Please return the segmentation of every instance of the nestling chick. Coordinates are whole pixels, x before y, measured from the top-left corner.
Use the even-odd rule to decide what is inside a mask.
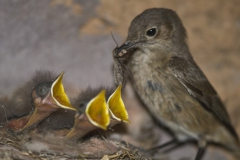
[[[85,91],[81,92],[79,96],[78,96],[73,104],[76,108],[78,112],[77,113],[75,117],[75,124],[74,126],[66,136],[68,138],[72,140],[76,140],[82,137],[89,132],[96,129],[100,128],[106,130],[109,125],[112,127],[113,126],[123,121],[128,123],[129,122],[128,117],[128,115],[123,102],[121,98],[121,84],[112,95],[109,94],[113,92],[113,90],[111,89],[106,89],[106,90],[102,87],[97,88],[95,89],[87,88]],[[108,102],[106,102],[106,96],[108,99]],[[112,118],[109,117],[111,116]]]
[[[65,92],[62,84],[62,80],[63,72],[58,77],[48,71],[37,71],[34,76],[30,81],[26,82],[26,84],[17,90],[14,94],[17,100],[13,97],[11,107],[15,109],[22,111],[18,116],[24,115],[23,113],[27,114],[27,110],[30,113],[26,116],[20,118],[15,121],[10,122],[7,127],[11,128],[20,132],[26,129],[29,129],[37,125],[41,122],[51,114],[59,109],[75,110],[75,108],[71,106],[68,97]],[[29,111],[30,105],[35,110],[32,112]]]

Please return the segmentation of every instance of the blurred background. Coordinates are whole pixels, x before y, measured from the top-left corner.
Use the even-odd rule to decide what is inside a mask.
[[[146,9],[154,7],[163,7],[172,9],[176,11],[182,20],[188,34],[188,42],[192,55],[209,80],[215,88],[226,106],[235,127],[240,136],[240,49],[240,0],[215,0],[211,1],[205,0],[198,1],[158,0],[91,0],[93,1],[81,0],[1,0],[0,2],[0,96],[8,96],[20,85],[29,79],[36,69],[49,69],[59,73],[65,70],[64,84],[68,93],[72,96],[76,95],[84,87],[101,85],[110,86],[114,85],[112,66],[113,62],[112,57],[112,51],[116,46],[111,36],[110,32],[112,32],[119,45],[125,40],[130,23],[132,19]],[[155,144],[157,139],[161,143],[170,137],[164,135],[160,129],[153,123],[151,118],[141,106],[139,102],[134,100],[134,95],[131,87],[127,86],[124,98],[129,111],[131,124],[126,127],[127,133],[122,133],[121,138],[139,146],[146,148]],[[193,158],[196,152],[196,147],[187,145],[170,153],[170,158],[174,159],[182,157]],[[221,150],[210,147],[204,159],[214,159],[223,160],[228,159],[227,154]]]

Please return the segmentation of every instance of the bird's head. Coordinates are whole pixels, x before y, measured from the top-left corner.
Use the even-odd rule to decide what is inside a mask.
[[[119,53],[125,54],[123,53],[138,49],[143,50],[148,49],[146,50],[156,49],[156,48],[164,50],[169,50],[169,51],[179,43],[185,43],[186,36],[186,32],[178,15],[173,11],[169,9],[159,8],[154,8],[146,10],[135,18],[131,23],[129,28],[128,35],[127,39],[121,46],[114,49],[115,57],[120,56]]]
[[[64,73],[61,73],[55,80],[51,81],[45,81],[36,85],[32,92],[32,99],[34,107],[34,111],[27,123],[22,129],[21,131],[31,127],[38,124],[52,113],[58,109],[61,108],[73,110],[76,110],[71,104],[65,92],[62,82],[62,78]]]

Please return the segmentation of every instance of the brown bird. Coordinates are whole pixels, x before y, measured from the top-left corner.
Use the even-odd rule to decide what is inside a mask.
[[[193,140],[198,142],[199,149],[195,159],[200,160],[208,143],[216,143],[221,145],[230,150],[240,159],[240,150],[238,137],[231,123],[226,110],[218,95],[201,70],[194,61],[191,55],[186,42],[187,37],[185,29],[180,19],[176,13],[170,9],[158,8],[154,8],[146,10],[135,18],[130,25],[127,39],[123,45],[116,47],[113,51],[113,57],[117,62],[121,62],[119,67],[120,71],[125,64],[130,71],[132,83],[136,92],[154,117],[158,122],[164,125],[171,130],[179,142],[184,142]],[[123,76],[115,77],[120,84]]]
[[[16,131],[17,130],[20,132],[26,129],[29,129],[37,125],[48,117],[52,113],[58,110],[54,116],[66,114],[67,110],[75,110],[75,108],[71,106],[68,97],[65,92],[62,84],[62,80],[63,72],[58,77],[51,72],[47,71],[37,71],[31,80],[17,90],[12,98],[9,109],[13,110],[15,109],[20,112],[18,114],[15,110],[13,113],[8,114],[8,111],[6,114],[10,116],[21,117],[21,118],[9,122],[6,128],[11,128]],[[72,114],[72,120],[75,113],[73,115],[70,111],[69,114],[71,115],[66,117],[71,117]],[[59,124],[59,127],[63,125],[58,122],[55,126]],[[46,121],[45,125],[49,125],[49,121]],[[30,111],[31,108],[34,108],[33,112]],[[27,116],[23,116],[24,114],[28,114]]]
[[[112,88],[105,89],[101,87],[93,89],[89,87],[85,90],[80,93],[78,97],[74,100],[73,105],[78,111],[75,117],[75,123],[73,128],[69,132],[66,136],[69,139],[75,141],[81,138],[88,133],[93,130],[100,128],[106,131],[108,126],[112,127],[121,122],[122,121],[129,124],[128,115],[121,97],[121,85],[113,92]],[[109,100],[106,102],[106,98]]]

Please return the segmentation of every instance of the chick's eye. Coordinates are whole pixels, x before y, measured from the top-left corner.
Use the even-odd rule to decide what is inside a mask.
[[[155,35],[157,31],[156,30],[156,29],[157,28],[152,28],[148,30],[147,29],[146,35],[150,37],[156,36]]]
[[[50,91],[51,85],[47,84],[39,84],[41,85],[37,86],[36,90],[36,94],[41,97],[42,97],[46,96],[49,91]]]

